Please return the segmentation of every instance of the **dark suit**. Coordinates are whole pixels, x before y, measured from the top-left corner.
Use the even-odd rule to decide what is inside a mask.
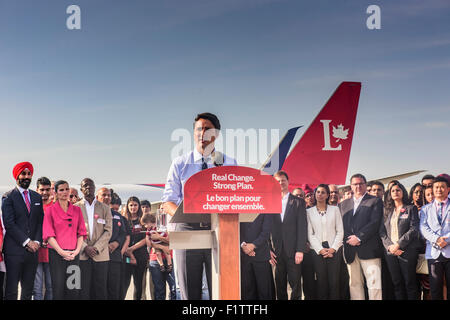
[[[388,251],[388,247],[395,244],[391,239],[391,229],[392,231],[391,221],[394,211],[387,212],[383,223],[381,224],[379,233],[383,244],[385,257],[394,286],[396,300],[403,300],[407,299],[414,300],[418,300],[418,288],[416,276],[416,268],[418,255],[419,239],[419,220],[417,207],[410,205],[403,208],[405,212],[400,212],[397,223],[398,233],[398,242],[400,249],[405,252],[400,256],[393,255]]]
[[[380,298],[381,290],[381,259],[382,254],[381,243],[379,236],[379,230],[383,214],[383,205],[382,200],[366,193],[363,197],[354,214],[354,202],[353,197],[344,201],[338,205],[343,215],[344,235],[344,257],[347,263],[352,267],[353,262],[359,263],[364,260],[380,259],[375,261],[379,270],[371,269],[371,277],[374,277],[372,282],[367,281],[369,289],[369,296]],[[356,284],[356,274],[350,274],[350,293],[355,292],[355,289],[361,285]],[[346,242],[351,235],[354,235],[360,239],[360,245],[356,246],[351,246]],[[366,262],[360,264],[367,278],[369,276],[368,271],[365,266],[362,265]],[[359,299],[363,298],[359,294],[357,298],[352,295],[352,299]]]
[[[246,254],[241,250],[241,285],[242,291],[241,296],[242,300],[268,300],[272,299],[272,286],[271,267],[269,262],[270,258],[270,249],[268,241],[270,237],[270,233],[272,226],[272,221],[273,215],[267,214],[261,214],[251,223],[240,223],[240,242],[252,243],[256,246],[255,251],[255,256],[251,257]]]
[[[23,243],[28,239],[42,243],[42,228],[44,215],[41,195],[29,189],[30,205],[30,213],[19,189],[16,188],[2,195],[2,209],[3,221],[6,232],[4,240],[3,252],[5,257],[5,262],[7,274],[6,278],[5,297],[6,300],[13,300],[17,299],[18,287],[18,283],[21,282],[21,300],[31,300],[36,270],[38,263],[38,252],[32,253],[26,250]]]
[[[305,201],[302,199],[289,194],[288,202],[286,207],[283,222],[280,215],[274,215],[272,231],[272,240],[277,262],[275,272],[275,276],[277,299],[282,300],[287,300],[287,280],[292,288],[291,300],[297,300],[301,298],[301,264],[295,264],[295,256],[296,252],[305,252],[307,239],[307,225]]]
[[[122,263],[122,259],[121,250],[125,241],[127,234],[127,223],[126,219],[117,212],[111,209],[111,213],[113,217],[113,223],[112,234],[109,243],[115,242],[115,241],[119,243],[119,245],[110,255],[110,260],[108,268],[108,300],[120,300],[120,285],[122,281],[121,276]]]

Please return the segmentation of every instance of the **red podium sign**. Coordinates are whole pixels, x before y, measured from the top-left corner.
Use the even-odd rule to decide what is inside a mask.
[[[281,213],[281,193],[279,183],[271,176],[262,171],[252,168],[236,166],[222,166],[204,170],[192,176],[186,183],[184,187],[184,213],[205,213],[209,214],[214,213],[224,214],[237,213]]]
[[[184,213],[199,214],[213,214],[214,220],[218,222],[216,227],[212,227],[217,235],[218,243],[218,287],[212,289],[217,292],[217,297],[222,300],[235,300],[240,299],[240,267],[239,214],[280,213],[282,209],[281,200],[281,189],[279,184],[272,176],[253,168],[234,166],[222,166],[204,170],[190,177],[184,187]]]

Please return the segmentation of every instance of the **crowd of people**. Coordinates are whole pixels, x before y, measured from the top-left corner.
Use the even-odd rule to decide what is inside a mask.
[[[436,177],[427,175],[408,192],[398,180],[391,181],[386,188],[380,181],[369,181],[361,174],[352,175],[349,187],[340,189],[335,185],[320,184],[312,188],[308,185],[290,190],[288,173],[279,170],[272,176],[281,184],[282,214],[261,214],[252,222],[240,223],[241,260],[241,299],[341,300],[422,299],[441,300],[447,298],[447,290],[450,280],[450,203],[449,196],[450,176],[443,174]],[[5,299],[17,299],[19,282],[21,286],[21,299],[108,299],[119,300],[124,299],[133,278],[135,300],[145,299],[147,270],[151,270],[148,283],[152,299],[165,300],[168,286],[170,299],[199,300],[204,296],[205,283],[212,298],[212,276],[211,249],[176,249],[174,253],[168,249],[169,235],[156,229],[156,220],[149,202],[131,196],[123,207],[120,198],[107,187],[96,190],[94,180],[85,177],[80,183],[82,196],[64,180],[52,182],[46,177],[38,178],[35,191],[29,189],[34,169],[28,161],[14,166],[13,175],[18,186],[2,196],[2,221],[4,228],[0,228],[0,262],[3,257],[7,273],[0,272],[1,291]],[[160,210],[172,217],[183,200],[184,184],[194,174],[211,167],[237,165],[235,160],[215,150],[214,142],[220,129],[219,119],[212,113],[201,113],[193,120],[195,150],[174,159],[169,170]],[[211,230],[210,222],[169,224],[170,231]]]
[[[31,163],[25,162],[16,165],[12,171],[18,186],[2,196],[2,228],[0,228],[0,261],[4,258],[6,272],[0,272],[0,291],[1,299],[14,300],[18,298],[19,282],[21,290],[20,296],[21,300],[107,300],[124,300],[133,276],[134,300],[146,299],[145,289],[147,281],[147,270],[150,271],[150,291],[152,299],[165,300],[167,284],[169,288],[169,299],[176,299],[176,291],[174,273],[172,269],[171,253],[168,249],[169,238],[167,233],[156,231],[156,216],[151,211],[151,203],[131,196],[123,207],[119,196],[111,190],[104,187],[96,190],[94,181],[89,178],[83,179],[80,184],[83,197],[79,197],[77,189],[71,188],[66,180],[52,181],[46,177],[37,178],[36,191],[29,189],[34,169]]]

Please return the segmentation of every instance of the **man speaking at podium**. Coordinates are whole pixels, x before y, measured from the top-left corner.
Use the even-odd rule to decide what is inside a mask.
[[[178,206],[183,201],[183,189],[184,185],[189,178],[202,170],[216,166],[227,165],[237,165],[236,161],[215,150],[215,141],[219,135],[221,126],[218,117],[211,113],[202,113],[197,115],[194,121],[194,134],[195,150],[174,159],[170,167],[162,199],[164,211],[172,216],[174,215]],[[203,265],[205,265],[205,270],[207,278],[209,294],[210,300],[212,295],[211,284],[211,249],[194,249],[180,250],[175,250],[176,266],[176,275],[180,290],[182,300],[201,300],[202,288]],[[176,223],[175,231],[198,230],[211,230],[210,224],[198,223]]]

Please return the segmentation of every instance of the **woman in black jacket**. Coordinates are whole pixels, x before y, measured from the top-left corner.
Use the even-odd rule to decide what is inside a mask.
[[[386,260],[394,286],[396,300],[418,300],[418,289],[416,277],[416,268],[418,256],[417,246],[418,248],[419,220],[417,206],[410,205],[407,191],[403,185],[396,180],[389,189],[385,201],[384,220],[380,227],[380,236],[383,243]]]

